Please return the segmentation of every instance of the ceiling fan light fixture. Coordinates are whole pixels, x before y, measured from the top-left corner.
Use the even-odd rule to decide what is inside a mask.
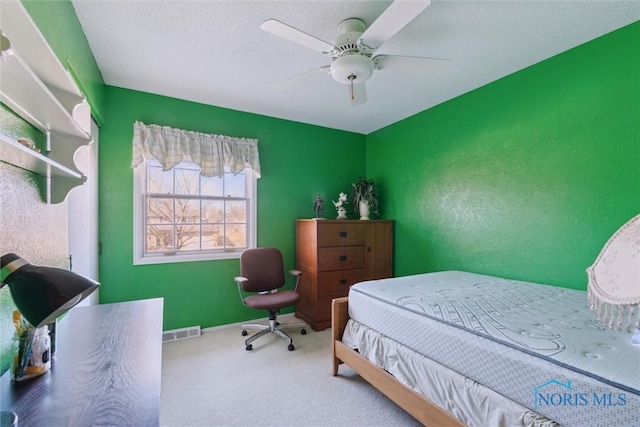
[[[335,59],[330,68],[330,73],[334,80],[344,84],[357,84],[365,81],[372,75],[374,68],[371,58],[358,54],[352,54],[339,57]]]
[[[429,5],[431,0],[394,0],[385,10],[368,28],[364,21],[358,18],[349,18],[341,22],[338,26],[337,36],[333,45],[274,19],[266,20],[259,28],[306,47],[319,51],[333,60],[332,64],[295,77],[277,85],[281,87],[292,82],[298,82],[319,72],[328,70],[334,81],[347,85],[352,105],[358,105],[367,101],[366,82],[371,76],[374,70],[389,69],[402,71],[407,68],[418,68],[419,72],[435,64],[440,64],[447,61],[429,58],[407,57],[396,55],[378,55],[372,58],[377,49],[397,33],[416,17]]]

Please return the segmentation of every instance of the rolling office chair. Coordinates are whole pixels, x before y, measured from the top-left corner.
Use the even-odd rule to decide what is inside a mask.
[[[247,329],[261,329],[258,333],[245,340],[246,351],[252,350],[252,342],[258,338],[268,333],[274,333],[289,341],[288,350],[292,352],[295,348],[292,339],[281,329],[288,328],[301,328],[301,334],[306,334],[306,324],[301,323],[281,325],[277,322],[276,313],[282,308],[296,304],[300,298],[297,289],[301,272],[295,269],[289,272],[296,277],[295,290],[277,291],[285,285],[284,263],[281,252],[275,248],[257,248],[245,250],[242,254],[240,260],[241,276],[234,279],[238,286],[240,297],[244,305],[254,309],[267,310],[269,315],[269,325],[253,324],[242,325],[242,336],[248,335]],[[252,294],[248,296],[243,295],[243,291]]]

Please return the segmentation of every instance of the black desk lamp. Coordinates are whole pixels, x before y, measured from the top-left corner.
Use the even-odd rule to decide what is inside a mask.
[[[17,308],[27,321],[36,328],[49,324],[84,299],[99,287],[99,283],[91,279],[73,272],[59,268],[36,266],[29,263],[14,253],[7,253],[0,258],[0,288],[8,283],[13,300]]]

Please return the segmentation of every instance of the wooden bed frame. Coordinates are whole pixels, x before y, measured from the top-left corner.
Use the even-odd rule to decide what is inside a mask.
[[[345,363],[373,386],[405,410],[424,425],[448,427],[455,426],[465,426],[459,420],[424,397],[398,381],[393,376],[353,350],[344,345],[341,340],[346,324],[349,319],[348,308],[348,296],[332,300],[332,343],[333,365],[333,375],[337,376],[339,364]]]

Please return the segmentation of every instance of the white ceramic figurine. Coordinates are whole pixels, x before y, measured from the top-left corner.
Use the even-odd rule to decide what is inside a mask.
[[[347,218],[346,213],[346,209],[344,205],[347,203],[347,196],[345,193],[341,192],[339,195],[338,201],[336,202],[332,200],[332,202],[336,208],[337,210],[338,216],[337,214],[337,219],[345,219]]]

